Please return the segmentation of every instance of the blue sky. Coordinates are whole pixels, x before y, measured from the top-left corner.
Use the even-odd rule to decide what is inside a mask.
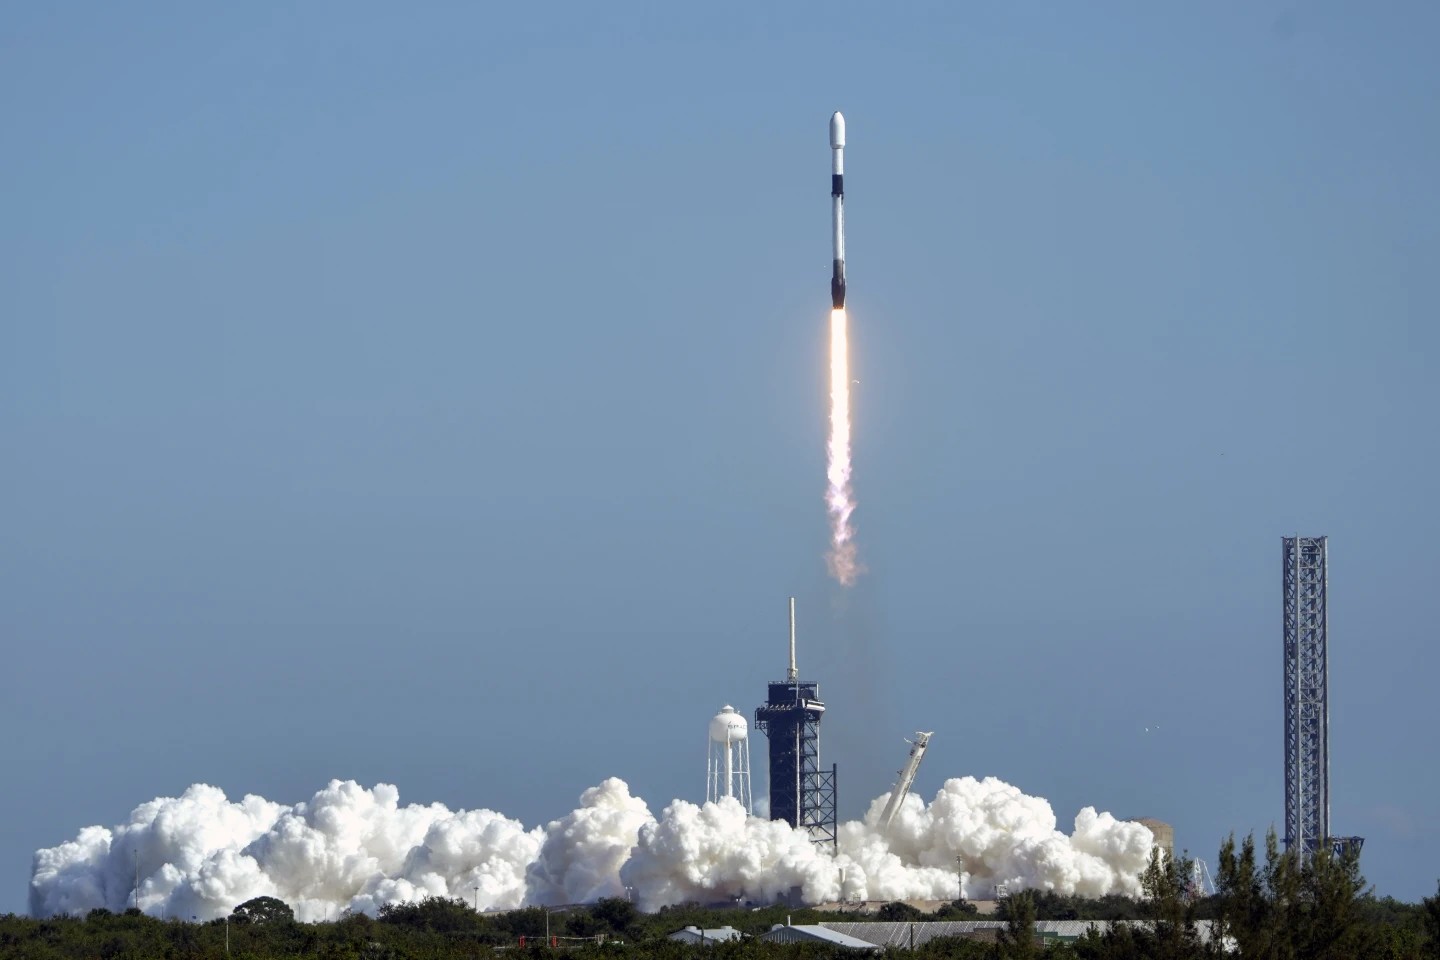
[[[31,853],[199,780],[292,803],[336,777],[398,783],[403,800],[492,807],[534,824],[565,813],[585,787],[616,774],[652,804],[703,797],[704,725],[723,702],[751,710],[784,667],[786,596],[800,598],[800,664],[830,702],[822,750],[840,766],[843,815],[889,786],[913,729],[936,731],[916,788],[928,797],[946,776],[997,775],[1052,801],[1064,829],[1082,804],[1174,822],[1179,844],[1210,860],[1225,833],[1261,831],[1281,818],[1280,537],[1330,535],[1333,828],[1367,837],[1363,868],[1380,893],[1411,899],[1433,893],[1440,848],[1433,702],[1436,442],[1440,130],[1434,5],[1252,4],[1175,10],[1150,4],[426,5],[75,5],[11,6],[0,35],[0,424],[6,528],[0,558],[0,720],[8,754],[0,807],[0,910],[23,911]],[[847,219],[861,584],[842,593],[824,577],[823,443],[829,239],[827,118],[847,112]]]

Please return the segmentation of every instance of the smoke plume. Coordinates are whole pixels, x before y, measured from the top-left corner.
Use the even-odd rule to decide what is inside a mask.
[[[84,827],[75,839],[35,853],[29,910],[39,916],[138,906],[150,915],[207,919],[223,916],[248,899],[266,894],[288,902],[301,920],[332,919],[347,911],[375,914],[383,904],[436,896],[460,897],[484,910],[587,901],[631,893],[644,910],[681,902],[768,902],[797,888],[806,902],[842,899],[954,899],[962,874],[966,897],[988,898],[998,884],[1092,896],[1135,893],[1153,841],[1147,828],[1084,807],[1069,836],[1059,831],[1049,803],[993,778],[947,780],[928,805],[912,794],[886,831],[876,825],[888,794],[874,800],[864,820],[840,825],[838,851],[817,845],[786,823],[751,817],[731,798],[701,805],[675,800],[657,818],[615,777],[583,792],[577,810],[534,829],[488,809],[453,812],[441,804],[401,806],[395,786],[333,781],[305,802],[285,806],[253,795],[232,803],[214,786],[194,785],[178,798],[159,798],[140,805],[117,827]]]

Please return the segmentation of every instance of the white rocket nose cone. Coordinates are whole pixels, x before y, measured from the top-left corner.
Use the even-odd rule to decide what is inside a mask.
[[[837,111],[832,116],[830,120],[830,144],[832,149],[843,148],[845,145],[845,121],[843,115]]]

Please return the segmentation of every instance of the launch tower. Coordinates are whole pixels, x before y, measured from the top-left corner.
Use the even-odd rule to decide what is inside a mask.
[[[770,817],[804,829],[814,841],[835,844],[837,839],[836,794],[836,766],[824,771],[820,768],[819,727],[826,707],[820,699],[818,683],[799,680],[795,655],[795,605],[790,598],[790,654],[786,680],[769,682],[767,702],[755,710],[756,727],[765,733],[769,741],[769,777]]]
[[[1357,855],[1364,838],[1334,838],[1330,832],[1330,794],[1328,744],[1328,560],[1327,537],[1296,537],[1283,538],[1283,575],[1285,762],[1285,845],[1305,859],[1326,844],[1339,857],[1352,849]]]

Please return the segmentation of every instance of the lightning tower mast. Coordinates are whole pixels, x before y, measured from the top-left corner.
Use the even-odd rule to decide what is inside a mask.
[[[1328,738],[1329,712],[1328,683],[1328,537],[1283,537],[1285,772],[1285,845],[1306,859],[1324,845],[1338,858],[1359,854],[1364,842],[1363,837],[1336,837],[1331,834]]]
[[[1335,857],[1358,856],[1365,840],[1361,837],[1336,837],[1331,834],[1328,740],[1329,711],[1328,682],[1328,538],[1283,537],[1285,769],[1285,845],[1304,859],[1325,845]]]
[[[1297,850],[1303,859],[1329,839],[1328,685],[1327,538],[1283,537],[1285,770],[1285,818],[1284,839],[1287,849]]]

